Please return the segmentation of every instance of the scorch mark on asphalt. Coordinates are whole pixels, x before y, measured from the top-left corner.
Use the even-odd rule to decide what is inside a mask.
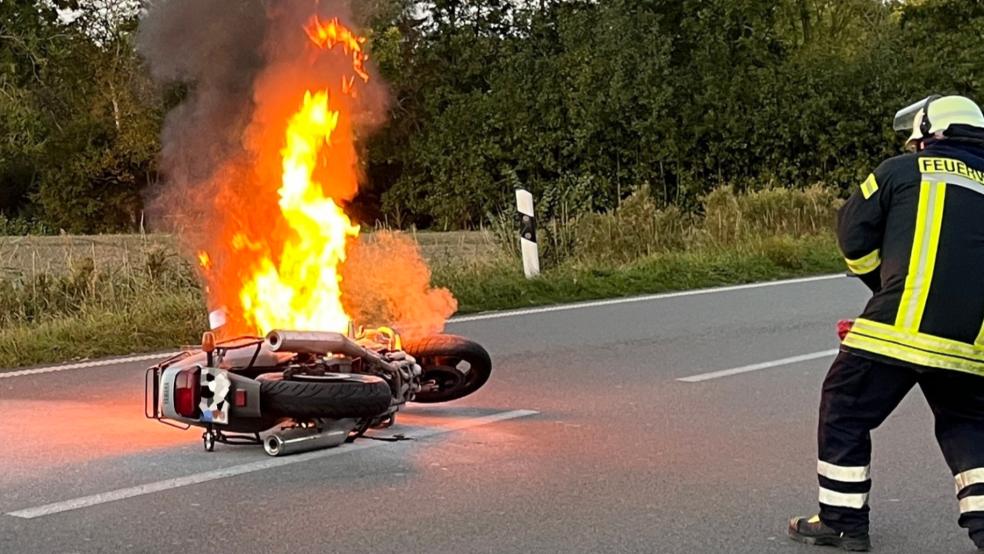
[[[830,357],[835,355],[840,351],[837,349],[832,349],[812,353],[738,367],[734,368],[703,373],[686,377],[678,378],[677,381],[692,383],[700,382],[773,368],[795,364],[808,361]]]
[[[135,497],[269,469],[305,462],[367,449],[390,445],[394,443],[366,440],[329,449],[315,451],[283,457],[269,458],[254,462],[214,470],[81,497],[30,508],[9,512],[5,515],[26,519],[33,519]],[[513,419],[536,415],[540,412],[532,410],[512,410],[491,415],[463,420],[439,427],[429,427],[407,433],[410,438],[421,439]]]
[[[525,309],[483,313],[474,315],[455,317],[449,320],[449,324],[489,320],[592,308],[663,300],[668,299],[722,293],[817,282],[845,278],[843,274],[830,275],[711,288],[677,292],[557,305]],[[109,366],[144,361],[165,359],[175,353],[166,353],[152,354],[77,363],[7,372],[0,371],[0,380],[10,378],[60,372],[69,370]]]

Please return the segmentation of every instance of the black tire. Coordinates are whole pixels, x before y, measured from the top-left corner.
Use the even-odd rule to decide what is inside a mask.
[[[381,415],[389,409],[392,397],[389,385],[383,379],[374,376],[349,374],[331,374],[324,376],[297,376],[290,380],[283,380],[283,373],[267,373],[256,378],[260,383],[261,411],[266,414],[295,418],[369,418]]]
[[[417,394],[414,402],[431,403],[452,401],[469,395],[481,388],[488,380],[491,374],[492,364],[490,354],[478,343],[456,335],[439,334],[404,343],[403,350],[415,358],[422,368],[422,382],[435,381],[438,385],[438,389]]]

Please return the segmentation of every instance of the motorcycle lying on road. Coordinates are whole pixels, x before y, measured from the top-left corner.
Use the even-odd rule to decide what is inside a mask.
[[[148,369],[145,378],[145,416],[179,428],[204,427],[203,442],[206,451],[212,452],[216,443],[262,445],[269,455],[278,456],[335,446],[362,436],[370,429],[392,426],[398,412],[407,402],[430,403],[447,402],[472,394],[485,384],[491,375],[491,357],[481,345],[462,337],[441,334],[404,342],[398,334],[386,327],[347,333],[274,330],[265,337],[244,337],[216,343],[212,335],[206,332],[201,349],[182,352]]]

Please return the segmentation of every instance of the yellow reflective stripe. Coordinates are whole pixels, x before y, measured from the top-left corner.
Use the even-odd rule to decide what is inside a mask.
[[[845,258],[848,267],[851,272],[857,275],[862,275],[870,273],[879,267],[881,263],[880,250],[878,249],[860,258],[854,260]]]
[[[982,322],[982,325],[978,335],[975,341],[975,345],[977,346],[984,347],[984,322]]]
[[[961,514],[964,514],[970,512],[979,512],[984,511],[984,496],[969,496],[959,500],[959,506]]]
[[[874,174],[870,174],[867,178],[860,186],[861,191],[863,196],[866,200],[870,198],[878,189],[878,185]]]
[[[842,493],[828,489],[823,487],[819,487],[819,502],[826,505],[859,509],[863,508],[867,504],[868,498],[868,493]]]
[[[984,377],[984,363],[926,351],[905,345],[896,344],[858,334],[850,333],[843,342],[844,346],[876,354],[922,366],[959,371]]]
[[[896,320],[896,326],[913,331],[918,330],[922,318],[934,271],[945,202],[946,182],[932,183],[924,181],[921,185],[915,233],[906,282]]]
[[[972,485],[979,484],[984,484],[984,468],[975,468],[960,473],[955,476],[956,489],[957,493]]]
[[[906,325],[908,314],[914,304],[914,298],[917,294],[921,276],[920,267],[923,252],[927,225],[926,221],[929,208],[929,201],[931,188],[927,182],[922,182],[920,186],[920,192],[916,220],[916,226],[913,238],[913,246],[911,250],[907,276],[904,289],[896,319],[896,326],[903,327],[909,327]]]
[[[864,482],[870,479],[870,466],[841,466],[820,460],[818,460],[818,466],[817,470],[818,474],[825,477],[836,481],[853,483]]]
[[[921,349],[942,354],[962,357],[984,362],[984,348],[949,339],[938,337],[924,333],[904,331],[889,325],[872,321],[867,319],[859,318],[851,329],[865,335],[884,340],[898,342]]]

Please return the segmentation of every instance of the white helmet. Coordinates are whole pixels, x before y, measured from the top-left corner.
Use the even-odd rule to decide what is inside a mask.
[[[906,143],[906,150],[914,150],[919,141],[943,133],[948,130],[951,125],[960,124],[984,129],[984,114],[979,106],[968,98],[960,96],[948,96],[932,95],[901,110],[896,114],[893,127],[897,131],[906,131],[911,129],[911,134]]]

